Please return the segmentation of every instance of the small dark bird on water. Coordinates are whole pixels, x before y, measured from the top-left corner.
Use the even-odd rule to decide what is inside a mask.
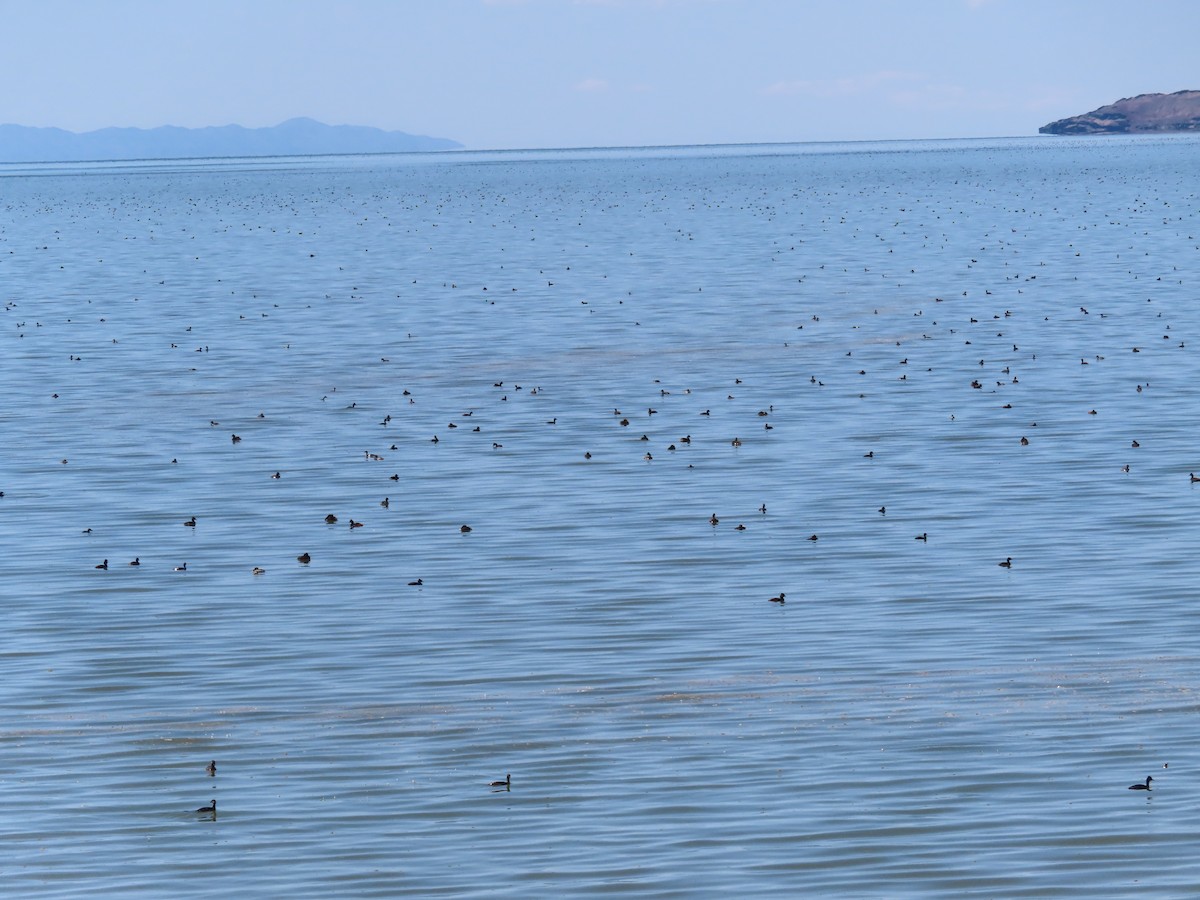
[[[423,581],[420,577],[414,581],[409,581],[408,586],[423,586]]]
[[[1147,776],[1144,783],[1138,783],[1129,786],[1128,790],[1141,790],[1150,791],[1151,789],[1152,776]]]
[[[460,528],[460,533],[470,533],[473,529],[468,525],[463,524]]]
[[[209,762],[205,769],[207,774],[211,777],[215,776],[216,772],[216,765],[215,760]]]
[[[1009,557],[1004,561],[998,563],[999,567],[1012,568],[1012,559],[1013,558]]]
[[[94,568],[101,570],[108,570],[108,561],[106,558],[102,563],[95,566]]]
[[[140,557],[135,557],[135,560],[132,561],[128,564],[131,566],[140,566]]]
[[[495,788],[503,788],[507,790],[511,790],[511,775],[509,772],[504,780],[491,782],[489,786]]]
[[[196,517],[192,516],[190,520],[184,522],[183,524],[188,527],[196,527],[197,523]]]
[[[305,552],[297,557],[298,561],[303,564],[307,564],[311,562],[311,557],[309,553]]]
[[[205,813],[215,815],[217,811],[216,806],[216,801],[214,798],[209,806],[197,808],[196,813]]]
[[[338,520],[336,516],[332,514],[328,514],[324,520],[326,524],[335,524]]]
[[[785,595],[783,591],[777,596],[769,598],[769,602],[784,604],[785,602]]]
[[[915,539],[920,541],[927,542],[927,533],[923,533],[914,537]]]

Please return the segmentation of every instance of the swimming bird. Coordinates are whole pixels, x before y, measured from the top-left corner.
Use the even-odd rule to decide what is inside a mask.
[[[305,552],[297,557],[298,561],[303,564],[307,564],[311,562],[311,557],[309,553]]]
[[[460,526],[460,533],[469,533],[473,530],[469,525],[465,525]]]
[[[217,810],[216,807],[216,801],[214,798],[209,806],[197,808],[196,813],[207,813],[215,815]]]
[[[185,562],[180,565],[181,566],[174,567],[174,571],[179,572],[187,572],[187,563]]]
[[[260,575],[265,574],[266,569],[257,566],[252,569],[252,574],[256,575]]]
[[[769,602],[784,604],[785,602],[785,595],[783,591],[777,596],[769,598]]]
[[[719,524],[719,520],[715,513],[713,513],[709,520],[709,524],[714,527]]]
[[[813,541],[814,542],[818,540],[818,535],[814,534],[812,534],[808,539],[809,541]]]
[[[195,516],[192,516],[190,520],[184,522],[183,524],[188,527],[196,527],[197,521]]]
[[[1150,791],[1151,789],[1152,776],[1147,776],[1144,783],[1138,783],[1129,786],[1128,790],[1143,790]]]
[[[208,764],[205,769],[207,774],[211,777],[215,776],[216,772],[216,765],[215,760],[211,760]]]
[[[507,790],[511,790],[511,773],[505,775],[506,776],[505,780],[491,782],[489,786],[496,788],[504,788]]]
[[[1189,473],[1191,483],[1195,483],[1200,482],[1200,477],[1198,477],[1193,473]]]
[[[1012,568],[1012,559],[1013,558],[1009,557],[1004,561],[998,563],[999,567]]]
[[[336,516],[332,514],[328,514],[324,520],[326,524],[335,524],[338,520]]]
[[[140,557],[135,557],[135,560],[132,561],[128,564],[131,566],[140,566]]]
[[[94,568],[102,570],[108,570],[108,561],[106,558],[102,563],[95,566]]]
[[[408,582],[408,586],[423,586],[423,579],[419,578],[413,581]]]
[[[920,541],[927,542],[927,533],[923,533],[915,536],[915,539]]]
[[[351,518],[349,525],[351,529],[363,527],[363,523],[357,522]]]
[[[235,434],[231,434],[231,442],[234,444],[241,442],[242,438]]]

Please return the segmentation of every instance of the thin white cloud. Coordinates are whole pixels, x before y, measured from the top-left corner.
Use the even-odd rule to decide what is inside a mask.
[[[573,85],[575,90],[583,92],[603,92],[609,90],[609,84],[606,80],[598,78],[587,78]]]
[[[874,92],[890,86],[921,82],[925,77],[915,73],[899,71],[881,71],[834,79],[801,79],[776,82],[764,88],[764,93],[770,95],[796,95],[823,98],[843,97]]]

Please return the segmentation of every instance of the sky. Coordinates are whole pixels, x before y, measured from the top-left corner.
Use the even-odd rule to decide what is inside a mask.
[[[454,139],[472,149],[496,149],[985,137],[1035,135],[1039,126],[1136,94],[1200,88],[1200,3],[1195,0],[681,0],[40,0],[0,0],[0,123],[86,131],[109,126],[270,126],[296,116]]]

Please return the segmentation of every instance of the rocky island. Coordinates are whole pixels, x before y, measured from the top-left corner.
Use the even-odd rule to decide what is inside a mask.
[[[1061,135],[1157,133],[1200,131],[1200,91],[1184,90],[1172,94],[1152,93],[1122,99],[1084,114],[1051,122],[1039,129],[1039,133]]]

